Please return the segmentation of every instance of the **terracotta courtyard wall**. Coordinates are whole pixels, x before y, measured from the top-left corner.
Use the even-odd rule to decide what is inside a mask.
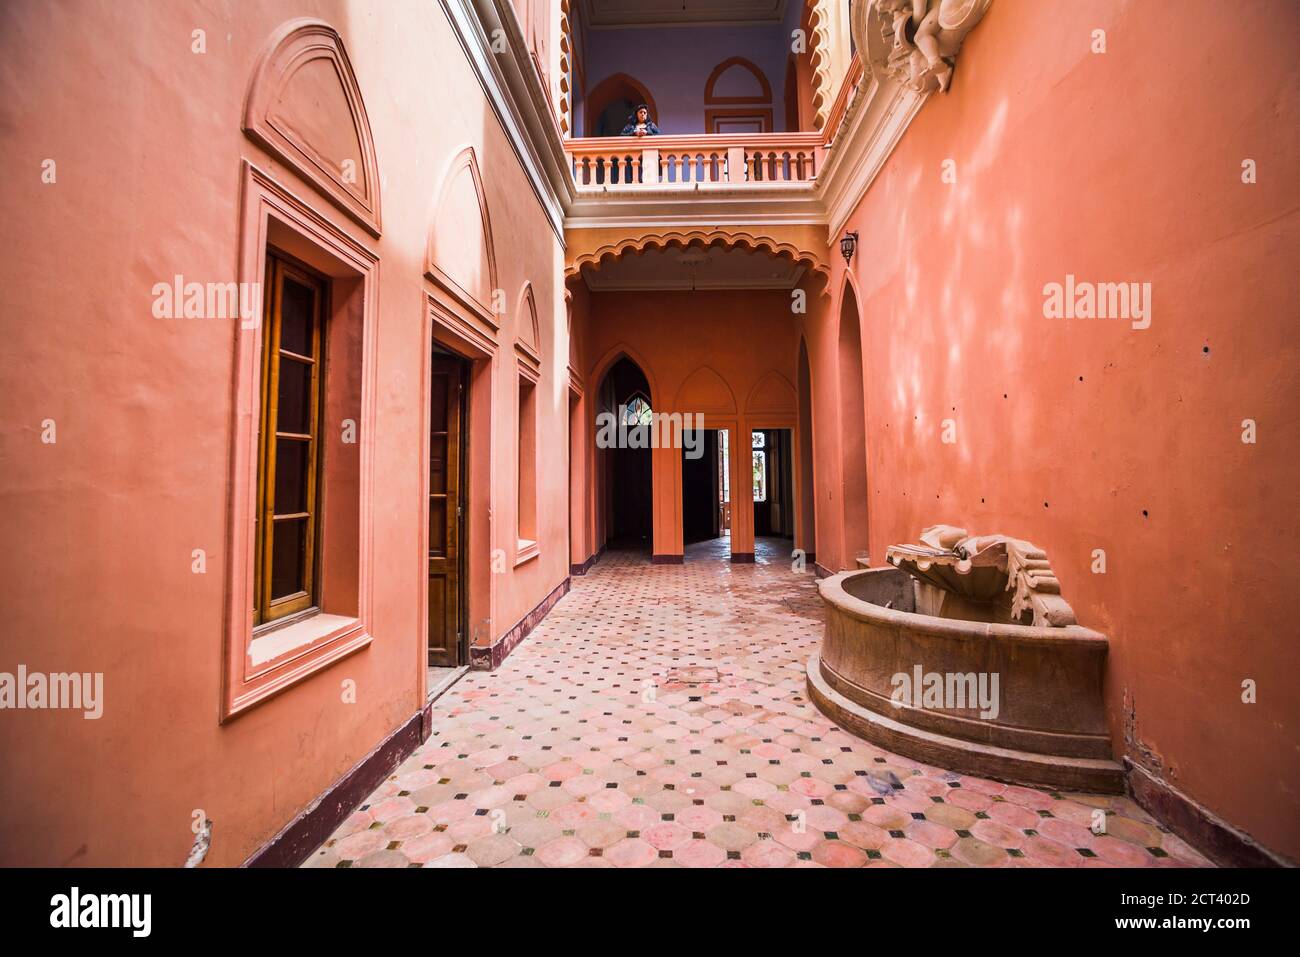
[[[0,10],[6,113],[0,155],[14,175],[0,198],[9,248],[0,277],[5,339],[0,375],[6,410],[0,433],[4,522],[2,671],[104,672],[104,716],[86,721],[78,711],[5,711],[0,728],[0,862],[7,865],[181,865],[190,850],[196,811],[215,822],[207,865],[238,865],[423,707],[425,463],[429,297],[440,291],[423,275],[438,199],[457,158],[472,149],[493,234],[497,281],[507,306],[485,374],[490,429],[470,435],[478,470],[471,496],[471,629],[478,644],[496,640],[562,584],[567,574],[567,391],[562,250],[438,3],[307,0],[228,3],[24,2]],[[229,603],[231,454],[241,420],[234,384],[240,332],[232,319],[154,319],[151,287],[178,274],[196,282],[235,282],[246,242],[244,160],[311,211],[306,215],[375,259],[369,314],[368,408],[355,451],[368,466],[371,505],[360,521],[365,549],[337,558],[368,590],[367,645],[221,723]],[[294,17],[320,18],[340,33],[373,134],[381,227],[378,238],[240,129],[250,82],[275,30]],[[515,568],[517,340],[535,337],[516,305],[529,282],[537,313],[539,557]],[[438,221],[443,246],[473,243],[481,225],[472,195],[458,197]],[[347,111],[330,113],[325,96],[302,122],[307,135],[329,145],[353,136]],[[205,30],[206,52],[192,52],[193,30]],[[192,572],[194,549],[206,552],[206,572]],[[46,419],[57,424],[57,443],[42,442]],[[58,164],[54,183],[41,182],[46,159]],[[498,548],[506,560],[495,574],[487,559]]]
[[[1229,16],[1213,2],[1179,3],[1176,16],[1157,3],[997,1],[961,51],[951,90],[926,102],[846,226],[861,236],[849,279],[859,307],[866,418],[866,499],[872,564],[880,565],[889,543],[914,541],[921,528],[940,522],[1026,538],[1044,547],[1081,622],[1111,639],[1106,694],[1116,750],[1274,851],[1300,859],[1299,646],[1293,599],[1300,581],[1292,556],[1299,531],[1300,439],[1295,251],[1300,243],[1300,82],[1294,54],[1300,41],[1300,8],[1285,2],[1252,4]],[[1045,319],[1044,286],[1076,281],[1151,283],[1150,328],[1122,319]],[[846,288],[843,260],[834,255],[834,305],[807,323],[820,444],[832,445],[839,304]],[[818,559],[834,570],[851,566],[854,556],[822,535]],[[829,469],[818,472],[819,506],[832,490]],[[1258,703],[1242,703],[1246,681],[1257,682]],[[1105,30],[1106,53],[1091,53],[1095,30]],[[1258,172],[1255,184],[1242,182],[1248,159]]]

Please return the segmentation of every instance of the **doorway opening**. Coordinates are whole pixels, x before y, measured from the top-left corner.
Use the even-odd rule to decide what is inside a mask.
[[[752,429],[751,444],[752,507],[754,511],[755,561],[772,560],[787,561],[793,546],[795,519],[792,458],[793,454],[792,430],[788,428]]]
[[[697,458],[689,458],[684,451],[682,459],[683,544],[688,545],[721,537],[724,533],[719,463],[719,429],[705,429],[701,446],[703,454]]]
[[[467,512],[467,466],[468,460],[467,395],[470,361],[433,344],[431,359],[429,421],[427,584],[427,639],[428,693],[433,697],[451,684],[468,663],[468,651],[465,517]]]
[[[701,444],[702,455],[694,459],[682,455],[682,499],[683,545],[686,551],[685,559],[706,558],[727,561],[730,556],[731,511],[730,468],[730,431],[726,429],[705,429]]]
[[[624,355],[605,374],[598,391],[600,411],[611,415],[618,424],[618,440],[612,443],[600,441],[601,431],[597,422],[597,444],[598,464],[602,475],[606,541],[608,548],[652,552],[653,511],[652,498],[652,452],[649,439],[652,412],[648,379],[636,363]]]

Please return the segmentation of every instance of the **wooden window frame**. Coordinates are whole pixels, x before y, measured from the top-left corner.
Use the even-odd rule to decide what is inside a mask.
[[[321,429],[325,384],[325,340],[324,318],[328,311],[329,284],[326,280],[279,251],[270,250],[267,256],[263,347],[261,359],[261,391],[259,417],[258,464],[253,621],[255,634],[319,612],[319,527],[321,475]],[[276,598],[271,595],[275,528],[277,521],[306,519],[300,575],[304,587],[296,593]],[[281,515],[275,513],[276,473],[278,442],[282,439],[308,442],[304,503],[306,512]],[[290,362],[308,361],[312,368],[307,433],[283,433],[279,428],[279,372],[287,356]],[[283,287],[286,278],[314,291],[311,325],[311,356],[302,356],[281,347],[281,308]]]
[[[267,252],[285,253],[327,280],[329,289],[323,326],[329,366],[324,397],[326,422],[356,419],[356,440],[350,444],[332,429],[322,429],[317,571],[319,612],[285,616],[274,628],[254,634],[253,609],[258,462],[258,435],[264,310],[231,328],[235,356],[228,503],[228,546],[220,721],[227,722],[370,645],[374,582],[373,448],[369,439],[375,426],[379,258],[377,252],[314,193],[298,194],[270,173],[246,158],[241,160],[238,280],[265,292]]]

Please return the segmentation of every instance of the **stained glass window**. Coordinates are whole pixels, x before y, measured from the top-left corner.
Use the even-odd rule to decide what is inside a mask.
[[[623,419],[624,424],[630,427],[652,424],[652,410],[649,402],[642,394],[634,394],[624,406]]]

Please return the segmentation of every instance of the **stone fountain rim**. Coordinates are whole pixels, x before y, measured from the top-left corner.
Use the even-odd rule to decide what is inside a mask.
[[[904,571],[892,566],[844,571],[818,581],[819,592],[824,600],[858,620],[873,624],[903,626],[925,633],[966,640],[988,639],[1009,640],[1024,643],[1074,643],[1086,647],[1099,646],[1098,651],[1109,647],[1106,635],[1077,624],[1058,627],[965,621],[887,608],[852,596],[842,585],[850,579],[887,571]]]

